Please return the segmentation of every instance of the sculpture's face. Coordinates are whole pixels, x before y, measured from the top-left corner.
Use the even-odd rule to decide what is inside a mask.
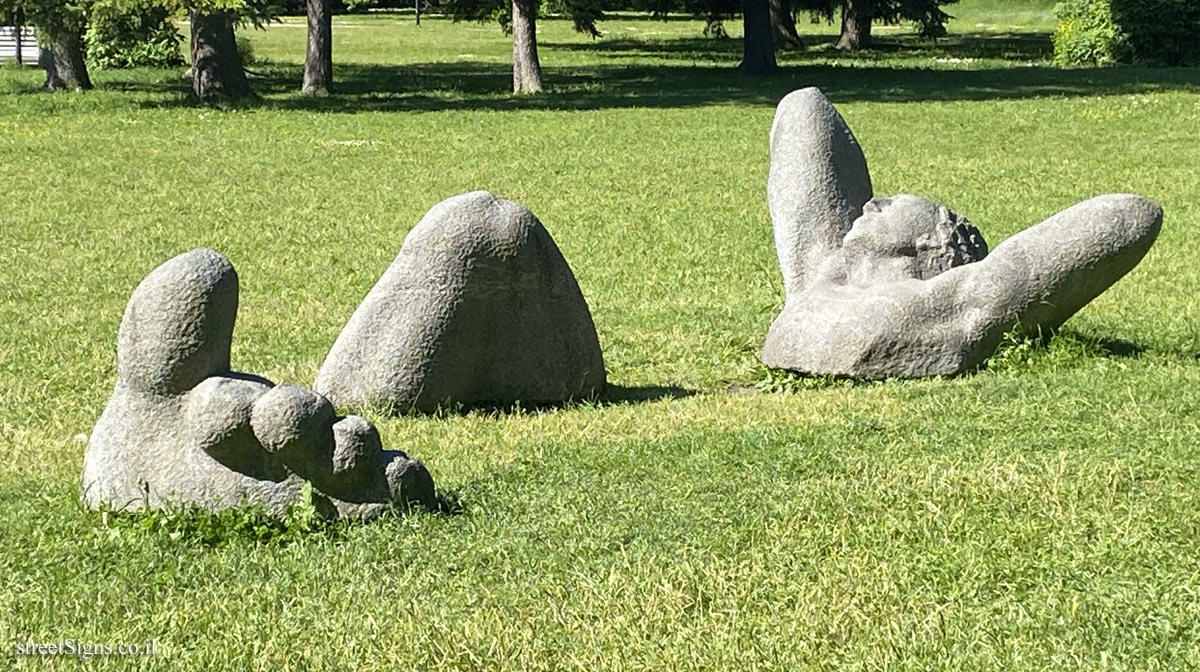
[[[968,221],[933,201],[913,195],[900,195],[890,198],[873,199],[864,205],[863,212],[842,241],[848,283],[861,285],[906,279],[929,279],[954,267],[982,259],[988,250],[978,231]]]

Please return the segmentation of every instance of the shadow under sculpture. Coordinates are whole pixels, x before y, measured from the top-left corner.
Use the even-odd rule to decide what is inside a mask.
[[[413,502],[435,506],[434,482],[422,464],[399,451],[384,451],[376,427],[359,416],[338,417],[328,399],[302,387],[275,385],[266,379],[230,371],[230,350],[238,303],[238,275],[228,259],[213,250],[199,249],[175,257],[155,269],[136,288],[125,311],[118,335],[116,384],[110,400],[93,431],[84,457],[83,499],[90,508],[105,506],[118,510],[188,506],[217,510],[245,503],[262,506],[279,517],[300,500],[305,482],[311,482],[313,502],[324,516],[363,519],[375,517],[388,508]]]
[[[455,196],[435,205],[407,236],[396,258],[358,307],[332,347],[316,379],[315,388],[339,405],[382,404],[398,412],[433,411],[446,404],[479,405],[552,404],[601,392],[607,383],[604,363],[591,314],[570,267],[545,228],[529,209],[482,191]]]
[[[772,129],[768,200],[786,295],[785,307],[770,328],[761,356],[766,366],[810,374],[875,379],[959,374],[976,368],[995,352],[1005,333],[1015,328],[1032,335],[1053,330],[1133,268],[1150,248],[1160,228],[1163,213],[1155,203],[1135,195],[1104,195],[1084,201],[1004,241],[990,253],[979,231],[965,219],[938,204],[912,194],[875,199],[864,154],[844,120],[817,88],[807,88],[789,94],[779,104]]]

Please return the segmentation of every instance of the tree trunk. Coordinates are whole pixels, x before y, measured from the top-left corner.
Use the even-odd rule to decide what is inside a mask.
[[[24,32],[23,17],[20,10],[15,10],[11,17],[11,21],[14,27],[15,49],[15,55],[16,61],[19,65],[23,65],[23,38]]]
[[[54,60],[53,52],[48,48],[39,47],[38,54],[38,66],[46,71],[46,77],[43,87],[49,91],[56,91],[64,88],[64,84],[58,75]]]
[[[39,58],[39,64],[46,70],[47,76],[45,86],[49,91],[66,90],[79,91],[93,89],[84,58],[82,35],[71,32],[48,34],[48,45]]]
[[[233,27],[233,16],[224,13],[202,14],[192,12],[190,16],[191,34],[192,83],[191,90],[194,99],[202,103],[211,103],[253,95],[244,71],[240,55],[237,50]]]
[[[332,55],[331,0],[306,0],[307,18],[307,45],[302,94],[310,96],[326,96],[332,91]]]
[[[834,48],[842,50],[857,50],[870,46],[871,38],[871,11],[870,0],[843,0],[842,14],[841,35]]]
[[[795,19],[788,0],[769,0],[770,19],[774,43],[777,47],[798,48],[803,45],[795,26]]]
[[[541,70],[537,49],[536,26],[536,15],[538,7],[536,0],[512,0],[513,62],[513,92],[518,93],[539,93],[543,90]]]
[[[751,74],[763,74],[773,72],[776,67],[769,6],[769,0],[742,0],[744,22],[743,59],[739,66],[740,71]]]

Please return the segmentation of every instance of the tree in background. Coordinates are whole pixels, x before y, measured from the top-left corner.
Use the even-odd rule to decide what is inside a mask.
[[[775,46],[796,48],[802,44],[795,26],[795,16],[802,11],[817,19],[832,22],[839,10],[842,17],[841,35],[836,45],[839,49],[860,49],[869,45],[871,24],[875,20],[892,24],[908,21],[917,23],[923,36],[945,35],[944,23],[951,17],[940,8],[959,0],[741,0],[741,4],[730,0],[631,0],[621,6],[648,12],[657,17],[665,19],[669,13],[682,12],[706,19],[705,35],[719,37],[726,35],[722,22],[741,12],[744,20],[743,55],[739,68],[746,73],[766,73],[776,69]]]
[[[192,99],[204,105],[255,96],[246,76],[242,55],[238,50],[234,27],[240,23],[249,23],[259,28],[278,17],[281,7],[277,0],[157,0],[166,3],[177,3],[180,10],[186,12],[191,29],[190,47],[191,63],[190,74]]]
[[[517,93],[540,93],[543,89],[541,68],[537,48],[536,19],[540,3],[536,0],[511,0],[510,24],[513,41],[513,91]]]
[[[191,91],[194,100],[204,103],[253,95],[236,44],[234,29],[236,23],[246,21],[261,26],[278,15],[277,0],[0,0],[0,13],[21,12],[27,22],[38,28],[39,38],[48,55],[39,62],[47,70],[47,87],[53,90],[61,89],[84,90],[92,87],[85,57],[85,36],[93,12],[103,13],[107,20],[116,15],[156,10],[169,17],[187,15],[190,23]]]
[[[803,43],[795,26],[797,16],[801,13],[806,13],[811,17],[814,23],[823,20],[828,23],[832,23],[835,14],[841,5],[841,0],[770,0],[771,8],[771,21],[776,45],[780,47],[797,48],[802,47]]]
[[[819,18],[832,22],[834,15],[841,11],[841,26],[839,38],[835,45],[837,49],[854,50],[868,47],[871,42],[871,25],[875,21],[893,25],[904,22],[912,22],[918,25],[920,35],[927,37],[938,37],[946,34],[945,22],[952,17],[942,10],[943,6],[955,3],[959,0],[794,0],[793,12],[799,10],[806,11]]]
[[[332,91],[332,0],[306,0],[307,31],[306,54],[301,94],[311,96],[326,96]]]
[[[933,38],[945,36],[947,32],[945,26],[946,22],[953,17],[942,10],[943,6],[957,3],[959,0],[872,0],[872,19],[891,25],[907,22],[917,24],[918,34],[924,37]]]
[[[374,0],[275,0],[277,4],[272,11],[279,14],[293,14],[302,9],[306,15],[307,35],[305,59],[301,91],[302,95],[321,97],[327,96],[333,91],[332,18],[334,14],[349,11],[367,11],[372,8],[410,6],[410,3]]]
[[[792,3],[787,0],[769,0],[770,21],[774,46],[778,48],[797,48],[804,46],[795,26],[795,8]]]
[[[796,0],[634,0],[628,4],[633,10],[649,12],[653,16],[664,20],[672,13],[684,13],[703,18],[705,22],[704,36],[720,38],[728,37],[723,22],[741,13],[744,19],[743,36],[743,56],[738,69],[749,74],[763,74],[773,72],[777,66],[775,55],[775,25],[781,11],[792,17],[792,11],[788,3]],[[773,8],[776,3],[780,6],[780,11]],[[791,24],[794,34],[794,20]]]
[[[513,92],[518,93],[540,93],[543,89],[542,73],[537,48],[536,19],[543,4],[537,0],[451,0],[442,7],[454,20],[498,21],[504,31],[513,35]],[[546,9],[564,15],[572,20],[577,31],[589,34],[592,38],[601,36],[595,24],[604,18],[601,6],[604,0],[547,0]]]
[[[770,15],[769,0],[742,0],[743,14],[743,57],[738,67],[743,72],[750,74],[767,74],[775,71],[777,67]]]
[[[191,67],[190,72],[192,98],[198,102],[207,104],[252,96],[253,92],[245,75],[243,62],[237,50],[234,26],[238,18],[235,12],[225,9],[202,9],[197,7],[189,9]]]
[[[865,48],[870,45],[872,17],[871,13],[871,0],[842,0],[840,37],[834,47],[843,50],[856,50]]]
[[[46,86],[51,92],[64,89],[78,91],[92,89],[92,84],[84,57],[84,34],[92,4],[89,0],[70,1],[66,0],[0,0],[0,14],[12,15],[18,13],[22,14],[26,22],[37,28],[39,43],[44,51],[38,62],[47,72]]]
[[[37,27],[43,52],[38,64],[47,71],[46,85],[49,90],[83,90],[91,87],[90,72],[94,69],[140,67],[171,67],[183,64],[180,48],[181,35],[173,23],[179,9],[167,6],[159,0],[93,0],[72,3],[49,0],[0,0],[0,25],[27,23]]]

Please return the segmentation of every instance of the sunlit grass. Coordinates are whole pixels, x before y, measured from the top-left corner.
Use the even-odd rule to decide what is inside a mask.
[[[82,96],[37,94],[38,72],[0,69],[0,451],[0,636],[5,642],[74,639],[114,643],[159,638],[157,658],[113,663],[152,669],[946,669],[1189,669],[1200,666],[1200,455],[1200,272],[1197,221],[1200,216],[1200,70],[1058,70],[1046,66],[1051,22],[1045,4],[977,2],[953,6],[952,39],[927,44],[900,30],[880,30],[881,49],[852,57],[827,49],[833,28],[800,23],[809,46],[781,56],[782,73],[760,80],[737,75],[738,43],[703,40],[698,22],[612,19],[594,44],[561,21],[540,22],[549,94],[529,100],[507,94],[509,43],[496,27],[398,16],[338,17],[335,32],[340,94],[316,103],[297,96],[304,30],[292,25],[249,33],[258,55],[260,103],[223,111],[187,107],[177,71],[96,72],[99,90]],[[162,260],[207,245],[230,256],[243,282],[233,364],[282,382],[310,383],[336,334],[424,212],[442,198],[481,187],[525,204],[541,217],[575,271],[594,316],[612,383],[651,401],[571,405],[544,411],[376,419],[386,443],[424,459],[441,488],[458,493],[462,516],[415,515],[274,544],[240,538],[215,546],[105,523],[76,504],[83,446],[113,384],[116,328],[132,287]],[[956,379],[863,384],[797,380],[763,371],[756,353],[782,297],[764,198],[772,106],[786,91],[815,83],[828,90],[866,149],[877,193],[913,192],[943,201],[978,224],[991,244],[1095,193],[1134,191],[1160,201],[1167,215],[1159,241],[1139,267],[1067,324],[1068,333],[1048,343],[1012,341],[988,370]],[[61,660],[17,659],[17,669],[68,668]]]

